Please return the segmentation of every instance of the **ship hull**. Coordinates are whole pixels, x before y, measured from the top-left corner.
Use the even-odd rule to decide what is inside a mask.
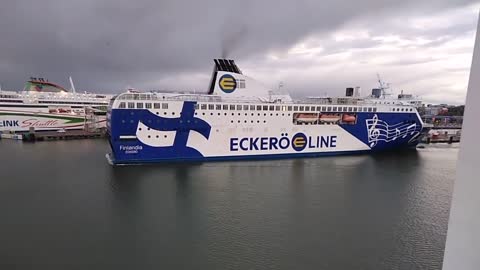
[[[31,107],[8,107],[0,106],[0,132],[26,132],[33,128],[36,131],[48,131],[64,129],[66,130],[83,129],[88,124],[97,128],[106,128],[106,116],[96,116],[94,122],[94,123],[86,118],[83,107],[76,112],[61,112],[51,113],[48,108],[29,106]]]
[[[417,113],[369,112],[355,112],[356,123],[320,124],[298,125],[292,119],[293,113],[281,112],[249,112],[199,111],[195,109],[196,102],[187,102],[171,103],[170,111],[147,109],[113,109],[108,113],[107,122],[111,152],[107,157],[112,164],[134,164],[182,161],[252,160],[362,154],[379,151],[412,148],[418,144],[422,129],[422,123]]]

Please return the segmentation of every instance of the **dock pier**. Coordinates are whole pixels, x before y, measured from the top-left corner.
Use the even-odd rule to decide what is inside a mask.
[[[430,144],[431,143],[447,143],[449,144],[456,143],[460,142],[461,136],[461,129],[455,128],[442,128],[440,129],[433,129],[422,139],[422,143]]]
[[[68,140],[91,139],[98,139],[106,137],[106,129],[92,130],[81,130],[76,130],[54,131],[32,131],[21,133],[2,133],[0,136],[1,139],[8,139],[19,140],[27,142],[45,141],[62,140]]]

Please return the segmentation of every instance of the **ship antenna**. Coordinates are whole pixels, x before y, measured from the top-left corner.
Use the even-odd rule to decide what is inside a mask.
[[[385,96],[390,94],[386,93],[386,90],[390,88],[390,84],[388,82],[387,84],[383,81],[382,80],[379,74],[380,73],[377,73],[378,83],[379,81],[380,89],[381,89],[383,98],[387,97]]]
[[[70,75],[69,79],[71,87],[72,92],[75,93],[76,93],[76,92],[73,81],[71,76]]]

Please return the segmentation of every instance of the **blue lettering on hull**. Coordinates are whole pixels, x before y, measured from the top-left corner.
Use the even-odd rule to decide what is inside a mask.
[[[0,128],[3,127],[19,127],[19,120],[1,120],[0,123]]]
[[[307,136],[302,133],[297,133],[291,139],[282,134],[280,138],[276,137],[258,137],[230,138],[230,151],[234,152],[243,151],[258,151],[284,150],[292,147],[296,151],[302,151],[305,149],[312,149],[333,148],[337,147],[337,135],[325,136]]]

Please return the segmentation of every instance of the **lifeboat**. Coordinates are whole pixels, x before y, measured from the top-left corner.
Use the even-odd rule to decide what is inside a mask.
[[[59,108],[58,111],[60,113],[70,113],[71,111],[71,110],[63,108]]]
[[[345,114],[344,114],[342,118],[342,122],[349,123],[355,123],[356,119],[356,116],[355,115]]]
[[[296,115],[296,121],[299,123],[312,123],[318,120],[317,119],[317,114],[313,114],[301,113]]]
[[[320,120],[321,122],[330,123],[334,123],[339,121],[340,120],[340,116],[339,115],[331,114],[323,114],[320,116]]]

